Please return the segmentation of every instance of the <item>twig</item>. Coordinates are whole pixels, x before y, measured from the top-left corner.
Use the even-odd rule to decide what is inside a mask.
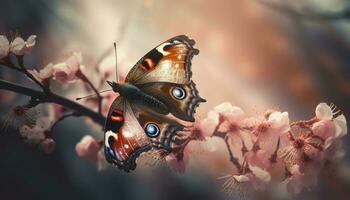
[[[241,167],[240,163],[239,163],[237,158],[235,158],[233,154],[228,141],[228,137],[226,136],[224,140],[225,140],[225,143],[227,147],[229,153],[230,159],[230,160],[237,169],[241,169]]]
[[[0,79],[0,89],[12,91],[18,93],[32,97],[35,101],[39,101],[43,103],[55,103],[63,106],[70,109],[78,112],[82,115],[90,117],[91,119],[97,123],[102,126],[104,126],[104,125],[106,118],[100,114],[96,112],[95,112],[90,109],[75,102],[58,95],[54,94],[55,93],[45,94],[44,92],[35,90],[18,84],[13,83],[3,80]]]
[[[103,97],[101,96],[99,92],[96,88],[92,83],[85,75],[80,69],[77,73],[77,77],[78,77],[92,89],[96,95],[98,100],[98,113],[102,114],[101,113],[102,107],[102,101]]]
[[[33,81],[39,86],[43,89],[44,92],[48,94],[49,93],[51,93],[50,89],[47,87],[46,87],[39,81],[30,73],[28,71],[24,65],[23,58],[25,57],[21,56],[16,56],[18,61],[18,65],[19,65],[21,70],[27,77]]]
[[[71,112],[73,113],[66,114],[62,116],[55,121],[51,127],[51,133],[53,129],[54,131],[54,129],[59,123],[60,122],[69,117],[73,117],[72,116],[76,117],[81,116],[81,114],[77,112]]]

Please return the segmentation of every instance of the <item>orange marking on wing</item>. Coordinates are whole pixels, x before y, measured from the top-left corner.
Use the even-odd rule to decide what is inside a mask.
[[[123,121],[123,117],[121,116],[111,116],[111,120],[114,121],[118,121],[119,122]]]
[[[149,67],[149,71],[150,70],[154,68],[154,62],[149,58],[145,58],[145,62],[147,62]]]

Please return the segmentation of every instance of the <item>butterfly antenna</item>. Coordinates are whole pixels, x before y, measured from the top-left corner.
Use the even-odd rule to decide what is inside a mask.
[[[115,54],[116,66],[116,82],[119,83],[118,71],[117,64],[117,55],[116,42],[114,42],[114,50]]]
[[[87,96],[76,98],[77,101],[83,99],[93,97],[97,95],[98,94],[92,94]],[[112,91],[112,89],[107,89],[109,90],[104,90],[97,93],[102,93],[110,91]]]

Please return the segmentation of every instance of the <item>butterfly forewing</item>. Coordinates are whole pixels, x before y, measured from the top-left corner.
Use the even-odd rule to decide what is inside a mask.
[[[191,78],[191,60],[193,56],[200,52],[192,46],[195,44],[194,40],[189,39],[187,36],[181,35],[183,36],[177,36],[166,41],[159,45],[148,53],[141,59],[137,63],[132,69],[126,77],[126,81],[136,85],[141,84],[152,82],[166,82],[177,83],[181,84],[189,82]]]
[[[188,82],[190,83],[185,84],[181,84],[162,82],[149,83],[140,85],[140,89],[148,94],[152,95],[166,104],[173,115],[183,120],[194,122],[194,118],[195,110],[200,103],[206,101],[200,97],[193,81]]]

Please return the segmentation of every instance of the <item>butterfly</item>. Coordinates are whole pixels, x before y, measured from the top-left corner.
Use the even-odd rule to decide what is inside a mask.
[[[161,150],[167,153],[171,152],[177,134],[183,130],[185,126],[176,119],[169,117],[169,113],[177,119],[183,120],[189,122],[195,122],[194,113],[200,102],[206,102],[206,100],[200,97],[195,84],[191,79],[192,74],[191,69],[191,60],[193,56],[198,54],[199,50],[194,48],[195,41],[184,35],[180,35],[172,38],[160,44],[149,52],[138,61],[128,73],[124,84],[107,81],[114,91],[120,95],[115,99],[110,108],[104,128],[105,135],[104,140],[104,149],[106,160],[110,163],[127,172],[136,169],[136,160],[142,152],[146,152],[152,149]]]

